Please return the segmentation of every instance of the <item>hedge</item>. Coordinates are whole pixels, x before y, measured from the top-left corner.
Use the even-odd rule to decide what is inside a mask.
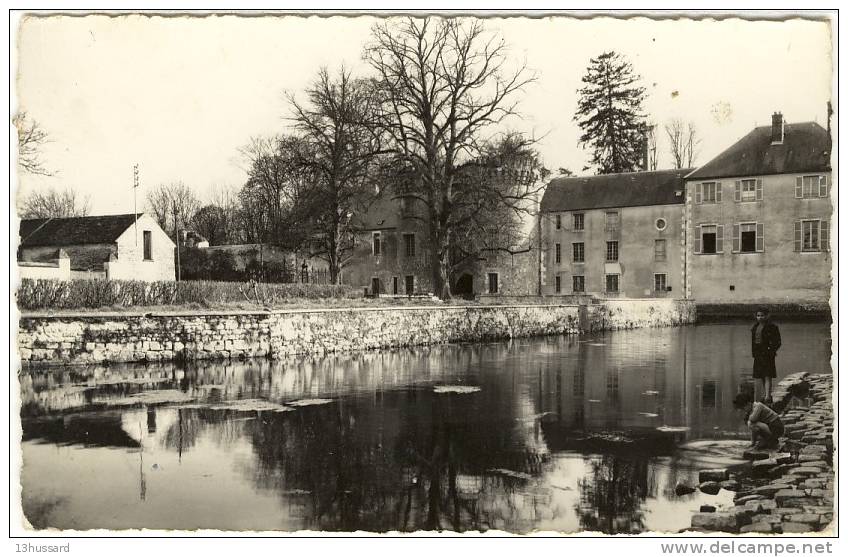
[[[249,282],[189,281],[156,281],[102,280],[78,279],[67,281],[51,279],[22,279],[17,295],[18,308],[24,310],[98,308],[116,306],[130,307],[144,306],[200,304],[204,306],[244,302],[268,306],[296,299],[347,299],[363,297],[363,291],[346,285],[290,284],[276,284]]]

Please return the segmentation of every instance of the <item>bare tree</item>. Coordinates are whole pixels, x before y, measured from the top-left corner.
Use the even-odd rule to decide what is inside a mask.
[[[167,184],[161,184],[147,193],[147,207],[158,224],[176,241],[178,227],[186,227],[200,207],[200,203],[193,190],[181,182],[174,182]]]
[[[517,114],[517,98],[524,87],[536,79],[523,63],[511,72],[508,68],[508,48],[501,38],[486,31],[480,19],[405,18],[377,23],[372,29],[372,40],[364,52],[365,59],[376,72],[378,90],[382,104],[382,130],[386,133],[396,161],[393,166],[407,173],[410,178],[404,182],[404,195],[424,204],[428,228],[433,290],[443,299],[450,298],[451,251],[455,231],[462,226],[466,208],[475,204],[481,195],[477,185],[459,180],[461,166],[481,156],[483,134],[509,117]],[[522,182],[523,191],[513,191],[505,195],[492,185],[492,198],[510,207],[532,194],[533,181]]]
[[[700,141],[695,124],[691,122],[686,124],[680,119],[674,119],[665,125],[665,129],[669,144],[669,152],[672,157],[674,168],[689,168],[694,165],[697,157]]]
[[[697,132],[697,128],[693,122],[688,122],[685,139],[686,147],[686,167],[690,168],[694,166],[696,161],[701,140]]]
[[[656,126],[652,124],[646,126],[648,158],[648,170],[657,170],[658,166],[658,156]]]
[[[24,197],[19,203],[19,214],[21,218],[31,219],[38,218],[54,218],[87,216],[90,211],[90,196],[81,196],[71,188],[60,190],[51,188],[45,192],[41,191],[35,191]]]
[[[298,162],[309,157],[306,153],[309,148],[300,137],[290,135],[280,135],[271,137],[252,137],[250,143],[239,150],[248,164],[248,179],[239,195],[241,201],[256,210],[261,209],[261,213],[255,213],[259,220],[255,223],[242,222],[249,236],[259,243],[270,243],[281,246],[294,247],[297,242],[291,235],[300,231],[290,226],[291,222],[289,215],[296,201],[313,180],[308,170]],[[245,213],[242,217],[249,218],[251,214]],[[262,228],[256,228],[256,224],[261,224]]]
[[[43,146],[50,140],[46,131],[34,120],[30,120],[26,112],[20,112],[13,117],[13,123],[17,129],[18,137],[18,166],[26,173],[45,176],[53,176],[55,172],[48,170],[41,159]]]
[[[288,96],[294,114],[292,121],[307,148],[296,153],[295,165],[308,170],[313,179],[296,198],[293,214],[300,230],[308,232],[303,241],[311,256],[319,256],[327,261],[331,282],[338,285],[341,278],[341,272],[351,257],[353,250],[354,223],[353,214],[364,207],[373,188],[368,174],[373,174],[382,147],[376,125],[377,105],[373,88],[368,81],[353,78],[343,67],[334,78],[329,73],[326,68],[322,68],[306,92],[307,104],[299,103],[293,95]]]

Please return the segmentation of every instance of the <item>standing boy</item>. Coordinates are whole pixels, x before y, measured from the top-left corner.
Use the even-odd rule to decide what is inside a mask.
[[[781,345],[781,339],[778,327],[769,320],[769,311],[765,308],[760,308],[756,313],[756,322],[751,331],[752,335],[753,379],[760,379],[762,383],[763,401],[768,404],[772,403],[771,393],[772,389],[772,380],[776,377],[775,356]]]

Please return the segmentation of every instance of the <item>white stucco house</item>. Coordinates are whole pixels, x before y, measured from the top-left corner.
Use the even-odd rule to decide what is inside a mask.
[[[19,231],[18,266],[21,278],[98,278],[154,281],[175,279],[175,244],[151,217],[143,213],[132,214],[22,220]]]

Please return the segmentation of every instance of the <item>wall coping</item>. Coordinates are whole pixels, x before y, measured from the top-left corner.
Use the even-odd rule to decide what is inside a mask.
[[[304,314],[313,313],[371,312],[392,311],[405,311],[454,310],[487,310],[541,308],[571,308],[580,307],[580,304],[522,304],[493,305],[464,305],[430,306],[365,307],[293,309],[261,310],[196,310],[147,312],[139,311],[115,312],[86,312],[74,313],[28,312],[20,314],[20,319],[84,319],[88,318],[97,319],[107,318],[170,317],[230,316]]]

